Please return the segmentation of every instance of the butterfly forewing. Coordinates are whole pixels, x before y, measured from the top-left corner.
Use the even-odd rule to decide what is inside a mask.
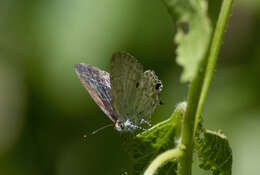
[[[143,72],[143,67],[134,57],[127,53],[118,52],[113,55],[111,61],[111,73],[110,73],[112,93],[112,103],[115,110],[116,115],[123,121],[129,120],[139,126],[142,119],[149,121],[152,113],[156,107],[160,102],[159,96],[161,90],[161,83],[156,76],[153,71],[147,71]],[[158,89],[158,84],[160,84],[160,86]]]
[[[97,68],[93,66],[91,66],[87,64],[76,64],[75,66],[75,70],[80,79],[82,83],[93,99],[99,106],[106,115],[108,115],[113,122],[116,122],[117,118],[116,118],[112,104],[112,99],[110,81],[110,74]]]
[[[137,91],[136,87],[142,76],[143,70],[143,68],[141,64],[134,58],[129,54],[128,53],[118,52],[113,55],[111,59],[110,76],[111,80],[112,96],[112,103],[116,113],[122,121],[126,121],[126,120],[134,118],[135,110],[134,104],[136,100]]]

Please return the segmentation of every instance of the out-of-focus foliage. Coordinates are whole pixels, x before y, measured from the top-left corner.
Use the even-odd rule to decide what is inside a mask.
[[[78,175],[93,174],[97,175],[112,174],[120,174],[128,170],[129,160],[120,143],[120,134],[112,129],[108,129],[85,140],[83,135],[110,122],[89,96],[80,83],[73,69],[74,64],[84,62],[97,66],[108,71],[109,59],[113,52],[120,50],[125,50],[135,55],[142,62],[146,69],[153,69],[163,82],[164,86],[162,98],[164,104],[157,109],[153,116],[153,124],[161,121],[171,114],[177,103],[185,99],[187,86],[179,83],[181,68],[175,65],[175,51],[172,39],[176,29],[162,2],[157,0],[147,1],[132,0],[128,1],[113,0],[109,1],[74,1],[70,0],[64,1],[59,0],[49,1],[11,0],[1,2],[0,13],[0,105],[0,174],[39,175],[43,174],[68,175],[73,174]],[[219,61],[204,111],[207,115],[203,126],[216,130],[221,127],[229,139],[234,154],[233,174],[238,175],[250,174],[257,175],[259,171],[260,154],[258,150],[260,143],[258,136],[260,132],[260,101],[260,82],[259,78],[260,70],[260,39],[259,35],[260,25],[260,11],[259,0],[235,1],[228,27],[224,40]],[[208,174],[198,169],[194,174]]]
[[[182,66],[184,70],[181,76],[183,82],[191,81],[194,77],[198,71],[201,60],[205,58],[207,53],[209,42],[211,37],[211,33],[212,29],[211,22],[208,18],[206,1],[189,1],[164,0],[169,12],[172,17],[176,22],[177,26],[177,32],[175,37],[175,41],[178,45],[177,51],[177,56],[176,61]]]

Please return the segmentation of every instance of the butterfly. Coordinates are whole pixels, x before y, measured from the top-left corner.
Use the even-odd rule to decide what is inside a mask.
[[[110,74],[96,67],[83,63],[75,65],[75,71],[85,88],[96,103],[101,109],[113,122],[117,131],[128,131],[138,129],[140,129],[141,124],[150,122],[151,115],[155,109],[160,103],[160,95],[163,85],[153,71],[147,70],[144,72],[142,64],[137,61],[133,56],[128,53],[122,52],[117,52],[112,55],[110,62]]]

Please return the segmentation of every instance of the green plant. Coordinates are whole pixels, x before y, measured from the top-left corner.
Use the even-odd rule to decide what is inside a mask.
[[[189,88],[187,102],[183,102],[178,105],[175,111],[169,119],[136,136],[128,143],[129,152],[133,159],[134,163],[134,174],[142,174],[147,175],[158,174],[169,175],[167,174],[191,175],[192,159],[194,150],[198,155],[200,167],[206,170],[211,170],[213,174],[217,174],[230,175],[232,167],[232,151],[225,136],[220,132],[215,132],[204,128],[202,122],[201,114],[213,74],[218,56],[224,31],[226,26],[232,5],[233,0],[208,0],[207,4],[204,0],[163,0],[177,27],[177,33],[175,37],[175,41],[178,45],[177,52],[177,61],[184,69],[181,79],[182,82],[189,82]]]

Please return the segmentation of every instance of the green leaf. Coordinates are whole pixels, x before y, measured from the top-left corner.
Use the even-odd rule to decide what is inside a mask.
[[[199,167],[205,170],[211,170],[213,174],[214,175],[231,175],[232,167],[232,151],[230,147],[229,143],[226,137],[223,133],[219,132],[216,132],[205,129],[201,129],[198,131],[201,133],[197,135],[195,141],[195,148],[198,154],[199,160]]]
[[[158,156],[161,153],[173,148],[178,144],[181,130],[181,123],[184,112],[186,105],[185,103],[182,103],[177,106],[177,108],[169,119],[164,121],[141,133],[134,137],[128,137],[130,136],[129,132],[124,134],[125,141],[124,142],[128,152],[133,162],[133,175],[143,174],[145,170],[154,158]],[[156,174],[163,175],[172,175],[176,174],[177,166],[176,161],[170,161],[164,164],[160,167]]]
[[[175,41],[178,45],[177,52],[177,63],[184,68],[181,79],[184,82],[191,81],[194,77],[199,69],[199,65],[202,59],[206,56],[209,45],[209,42],[211,38],[211,33],[212,29],[209,18],[207,16],[207,6],[205,0],[164,0],[169,12],[176,23],[177,27],[177,33],[175,37]]]

